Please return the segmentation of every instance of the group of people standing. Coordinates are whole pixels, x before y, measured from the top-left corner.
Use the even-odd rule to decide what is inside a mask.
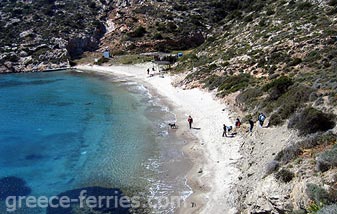
[[[223,132],[222,137],[226,137],[229,135],[227,135],[233,128],[232,126],[228,126],[225,124],[223,124]],[[258,116],[258,122],[260,127],[262,128],[266,117],[263,113],[260,113]],[[255,122],[251,119],[248,120],[249,126],[249,132],[252,133]],[[187,120],[189,125],[189,128],[192,129],[193,118],[189,115]],[[241,124],[241,122],[239,118],[237,118],[235,122],[235,127],[236,129],[240,128]]]

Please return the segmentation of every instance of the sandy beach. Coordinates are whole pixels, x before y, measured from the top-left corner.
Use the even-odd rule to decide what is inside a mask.
[[[215,98],[214,94],[198,89],[185,90],[179,87],[174,87],[172,84],[182,77],[166,74],[164,76],[156,75],[150,77],[147,73],[147,68],[152,68],[152,63],[136,65],[122,65],[102,66],[82,65],[76,66],[76,69],[87,71],[100,72],[119,76],[123,76],[128,79],[136,81],[154,90],[168,102],[173,105],[173,112],[177,114],[178,135],[190,136],[197,140],[191,140],[183,150],[193,162],[193,168],[187,173],[187,183],[193,189],[193,194],[187,199],[182,207],[176,212],[181,213],[214,213],[229,214],[237,212],[235,205],[237,193],[233,187],[239,182],[240,172],[236,165],[240,158],[239,150],[241,141],[240,136],[229,138],[222,137],[223,124],[234,126],[235,116],[224,103]],[[193,129],[188,128],[187,118],[189,114],[194,118]]]

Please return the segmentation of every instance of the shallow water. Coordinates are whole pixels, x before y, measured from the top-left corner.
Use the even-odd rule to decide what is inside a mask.
[[[140,85],[105,76],[93,75],[83,73],[62,71],[49,73],[12,74],[0,76],[0,179],[5,177],[12,176],[22,179],[31,190],[31,195],[51,197],[68,190],[92,186],[97,186],[111,188],[119,188],[126,192],[130,189],[154,195],[183,195],[189,194],[189,189],[184,184],[184,172],[174,173],[164,165],[169,161],[177,165],[187,161],[179,149],[185,143],[169,133],[165,123],[175,118],[157,97],[152,97],[146,89]],[[45,210],[36,208],[17,213],[45,213]],[[168,174],[174,174],[175,181],[166,178]],[[165,213],[171,213],[172,209],[165,209]],[[188,169],[188,164],[183,167],[183,171]]]

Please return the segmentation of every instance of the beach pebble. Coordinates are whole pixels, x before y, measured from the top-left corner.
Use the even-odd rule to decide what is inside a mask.
[[[203,171],[201,167],[199,171],[198,172],[198,173],[202,173]]]

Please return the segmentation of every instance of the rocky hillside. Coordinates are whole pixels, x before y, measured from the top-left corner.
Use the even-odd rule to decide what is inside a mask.
[[[222,18],[217,4],[211,2],[195,1],[182,1],[120,0],[116,1],[106,0],[79,0],[75,1],[67,0],[60,1],[54,0],[5,0],[0,2],[0,72],[17,72],[48,69],[69,66],[72,60],[79,58],[85,52],[110,50],[112,54],[135,53],[150,51],[163,51],[187,49],[196,47],[202,44],[208,31],[212,25]]]
[[[109,48],[113,54],[130,53],[136,53],[150,51],[161,51],[184,50],[197,47],[203,43],[207,37],[209,32],[233,10],[239,10],[248,8],[254,2],[250,0],[226,0],[222,1],[216,0],[209,1],[195,0],[177,0],[153,1],[145,0],[141,1],[137,0],[122,1],[116,5],[113,10],[108,13],[107,18],[108,31],[103,40],[102,48]],[[254,8],[250,7],[251,11]]]
[[[209,33],[205,43],[185,55],[176,66],[175,72],[188,71],[188,75],[180,84],[185,88],[202,87],[216,92],[218,96],[230,103],[245,123],[250,119],[256,122],[260,111],[268,116],[263,128],[255,128],[253,134],[243,132],[244,140],[241,149],[243,157],[241,162],[242,176],[238,179],[242,181],[238,190],[239,210],[243,213],[321,213],[328,214],[337,213],[337,161],[337,137],[336,133],[337,97],[337,1],[297,1],[291,0],[267,1],[257,1],[245,8],[234,10],[222,19]]]
[[[0,2],[0,72],[18,72],[63,67],[68,66],[70,58],[75,58],[81,55],[85,51],[92,51],[98,48],[99,40],[105,33],[105,28],[102,21],[102,12],[103,5],[91,0],[80,1],[62,0],[64,1],[48,0],[5,1]]]
[[[242,184],[238,192],[241,213],[321,213],[328,214],[337,213],[337,161],[336,143],[337,139],[336,121],[337,109],[337,0],[183,0],[65,0],[61,1],[51,0],[2,0],[0,4],[0,72],[19,72],[69,66],[74,59],[82,58],[83,53],[94,53],[101,56],[102,51],[109,50],[111,54],[116,55],[154,51],[188,50],[173,67],[173,72],[187,72],[187,76],[180,84],[185,88],[202,87],[216,92],[219,97],[229,100],[244,123],[250,119],[256,120],[258,113],[263,112],[267,117],[264,129],[260,129],[252,135],[244,133],[245,141],[242,145]]]

